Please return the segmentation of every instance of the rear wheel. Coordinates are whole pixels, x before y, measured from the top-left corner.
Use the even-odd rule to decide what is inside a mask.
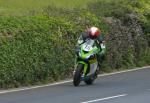
[[[94,81],[97,77],[97,70],[94,75],[89,78],[90,79],[83,81],[88,85],[94,84],[93,83]]]
[[[77,68],[76,68],[74,76],[73,81],[74,86],[78,86],[80,83],[82,74],[83,74],[84,65],[82,64],[78,64]]]
[[[87,80],[84,82],[88,85],[92,85],[94,80],[95,79],[91,79],[91,78]]]

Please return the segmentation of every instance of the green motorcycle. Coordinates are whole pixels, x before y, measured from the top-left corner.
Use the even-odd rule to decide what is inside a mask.
[[[73,75],[73,82],[74,86],[78,86],[82,80],[83,81],[88,85],[91,85],[97,77],[97,73],[99,70],[99,68],[97,58],[97,53],[101,50],[95,45],[97,45],[95,41],[96,40],[91,39],[87,39],[84,43],[81,44],[77,53],[76,67],[75,68]]]

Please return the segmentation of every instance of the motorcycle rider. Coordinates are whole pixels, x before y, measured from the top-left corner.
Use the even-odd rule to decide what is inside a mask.
[[[96,43],[98,48],[100,48],[100,50],[98,54],[97,53],[97,58],[99,67],[100,69],[103,59],[104,59],[104,55],[106,51],[104,38],[102,34],[101,33],[100,29],[96,27],[90,27],[89,29],[89,27],[84,31],[86,32],[81,33],[80,37],[79,37],[76,49],[76,51],[77,55],[80,49],[80,45],[86,41],[86,39],[90,39],[88,38],[93,39],[94,39]]]

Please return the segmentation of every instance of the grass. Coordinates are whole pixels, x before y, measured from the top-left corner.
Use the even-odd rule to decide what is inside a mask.
[[[0,0],[0,15],[18,15],[26,13],[28,13],[28,12],[33,10],[36,11],[41,12],[44,7],[51,6],[51,5],[54,6],[64,8],[70,8],[70,9],[75,7],[86,8],[86,4],[92,1],[93,2],[95,1],[93,0]]]

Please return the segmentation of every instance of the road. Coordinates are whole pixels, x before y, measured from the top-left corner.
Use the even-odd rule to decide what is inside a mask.
[[[83,83],[78,87],[74,87],[72,83],[72,82],[60,84],[58,85],[49,86],[35,89],[19,91],[16,92],[0,93],[0,103],[150,103],[150,68],[145,68],[147,69],[141,69],[136,71],[132,71],[123,73],[115,74],[111,75],[101,76],[95,81],[93,85],[88,86]]]

